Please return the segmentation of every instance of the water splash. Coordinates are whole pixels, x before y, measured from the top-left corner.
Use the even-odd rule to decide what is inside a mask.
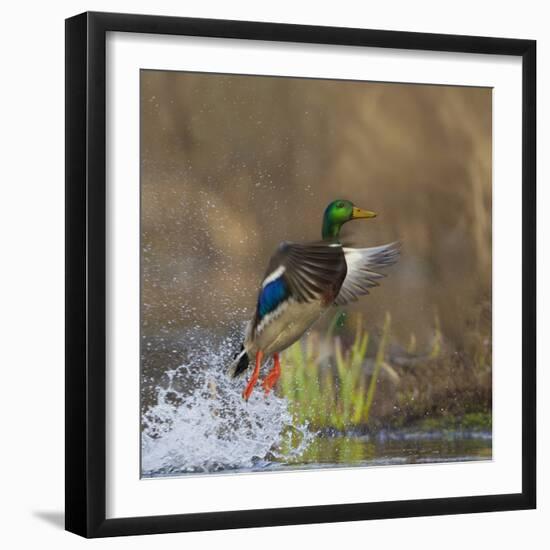
[[[226,339],[212,351],[212,341],[195,349],[182,365],[165,373],[162,380],[155,388],[156,402],[146,410],[142,417],[142,475],[146,477],[177,475],[187,473],[204,473],[235,469],[264,469],[276,461],[280,463],[300,456],[308,446],[314,436],[305,425],[296,426],[289,409],[288,402],[272,393],[265,398],[261,387],[256,388],[248,402],[243,401],[242,392],[245,382],[241,379],[230,379],[227,370],[235,344],[231,339]]]

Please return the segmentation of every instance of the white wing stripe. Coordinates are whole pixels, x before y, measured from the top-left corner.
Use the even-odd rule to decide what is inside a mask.
[[[286,270],[285,266],[280,266],[276,269],[265,278],[262,284],[262,288],[263,288],[273,281],[280,277],[285,271]]]

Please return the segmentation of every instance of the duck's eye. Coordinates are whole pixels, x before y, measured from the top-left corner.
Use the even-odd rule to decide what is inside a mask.
[[[337,205],[338,208],[342,208],[344,207],[344,203],[343,202],[339,202]]]

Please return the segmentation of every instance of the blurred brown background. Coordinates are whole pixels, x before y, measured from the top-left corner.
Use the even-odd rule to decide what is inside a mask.
[[[491,265],[491,213],[492,91],[485,88],[454,87],[152,71],[141,71],[142,250],[142,332],[146,336],[169,335],[174,338],[188,327],[203,327],[222,332],[249,318],[255,305],[256,292],[270,255],[281,240],[319,240],[324,206],[336,198],[345,198],[380,215],[374,220],[349,222],[343,235],[359,246],[371,246],[397,240],[403,242],[402,257],[379,289],[353,307],[364,312],[368,327],[380,327],[385,311],[393,313],[392,331],[405,343],[413,333],[419,347],[430,342],[437,316],[448,348],[462,350],[483,326],[486,340],[490,335]]]

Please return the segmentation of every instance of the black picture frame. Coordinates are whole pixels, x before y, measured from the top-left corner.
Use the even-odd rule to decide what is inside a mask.
[[[66,20],[66,530],[87,537],[97,537],[360,520],[527,509],[536,508],[536,122],[536,41],[528,40],[280,24],[107,13],[84,13]],[[523,69],[522,180],[523,241],[522,252],[523,287],[522,292],[522,492],[510,494],[336,505],[106,519],[106,224],[106,124],[105,95],[106,85],[105,44],[108,31],[277,41],[520,56]]]

